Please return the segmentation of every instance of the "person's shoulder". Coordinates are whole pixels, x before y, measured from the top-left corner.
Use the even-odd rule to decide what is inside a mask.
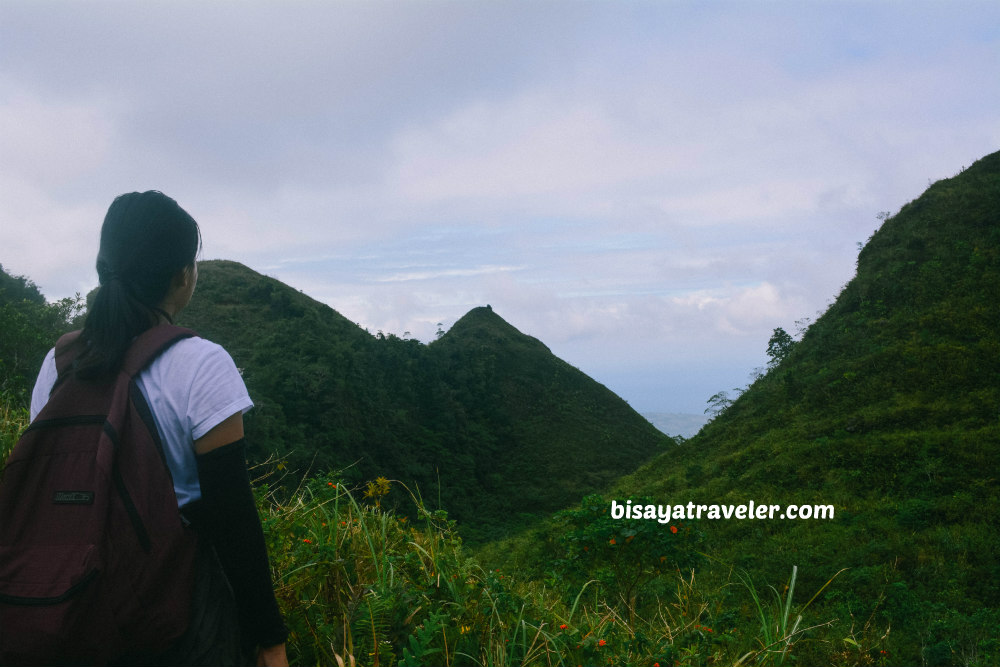
[[[180,339],[169,348],[167,352],[175,351],[186,356],[210,356],[222,354],[228,356],[230,355],[221,345],[205,338],[196,335],[189,337]]]
[[[199,336],[183,338],[174,343],[160,355],[159,362],[171,366],[179,365],[193,370],[200,369],[207,370],[217,368],[221,365],[226,367],[235,366],[233,359],[226,349],[219,344]]]

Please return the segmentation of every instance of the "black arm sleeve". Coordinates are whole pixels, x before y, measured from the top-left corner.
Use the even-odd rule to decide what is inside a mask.
[[[239,621],[245,644],[267,647],[285,643],[288,633],[275,598],[263,534],[248,474],[245,456],[245,443],[243,439],[196,457],[202,496],[193,519],[201,537],[209,540],[214,547],[232,588],[239,615]]]

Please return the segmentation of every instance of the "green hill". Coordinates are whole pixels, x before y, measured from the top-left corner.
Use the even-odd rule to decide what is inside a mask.
[[[773,350],[774,365],[696,436],[619,480],[609,498],[644,497],[661,504],[762,504],[834,505],[833,520],[708,520],[685,521],[705,538],[701,547],[714,561],[701,569],[720,580],[746,571],[755,582],[784,582],[797,565],[796,609],[846,567],[810,608],[808,623],[837,619],[832,627],[810,633],[827,641],[798,656],[805,664],[830,664],[838,650],[851,648],[843,638],[861,638],[887,652],[865,658],[889,664],[969,664],[1000,653],[996,628],[1000,618],[1000,355],[1000,154],[996,152],[950,180],[939,181],[885,222],[859,254],[857,273],[828,310],[796,341]],[[556,542],[563,523],[522,541],[533,549]],[[740,609],[735,587],[731,604]]]
[[[456,403],[465,423],[459,424],[459,432],[467,434],[465,443],[455,442],[457,451],[475,462],[478,480],[505,512],[535,512],[536,508],[558,509],[578,499],[582,491],[604,488],[624,470],[629,470],[672,441],[665,438],[622,399],[575,368],[555,357],[543,343],[518,331],[488,307],[474,309],[458,321],[449,332],[429,346],[432,361],[440,368],[442,384]]]
[[[462,525],[463,536],[474,541],[497,536],[572,503],[580,494],[601,489],[673,443],[612,392],[553,355],[545,345],[508,324],[488,306],[471,310],[440,338],[428,345],[380,332],[374,336],[326,306],[276,280],[229,260],[200,261],[196,296],[177,321],[229,349],[256,404],[245,420],[251,458],[262,461],[277,454],[284,469],[307,475],[342,469],[344,478],[361,484],[382,477],[402,482],[433,508],[443,508]],[[74,298],[48,305],[29,278],[0,272],[0,399],[16,408],[26,406],[31,385],[44,355],[59,335],[82,322],[71,323],[81,304]],[[412,508],[407,492],[398,484],[389,499]]]
[[[444,508],[461,523],[465,537],[476,539],[525,522],[573,502],[582,493],[602,488],[672,443],[612,392],[553,355],[543,343],[518,331],[487,306],[470,311],[444,335],[429,345],[380,333],[373,336],[324,305],[274,280],[231,261],[200,262],[198,293],[178,321],[228,348],[240,368],[257,407],[246,419],[249,444],[260,459],[276,451],[298,469],[318,471],[349,467],[347,474],[360,482],[383,476],[417,486],[428,504]]]

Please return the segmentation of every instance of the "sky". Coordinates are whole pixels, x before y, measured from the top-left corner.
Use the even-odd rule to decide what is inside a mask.
[[[0,0],[0,262],[10,273],[29,276],[51,300],[89,291],[97,282],[94,264],[103,214],[118,193],[156,189],[171,195],[200,222],[204,259],[232,259],[302,290],[367,329],[430,341],[473,307],[485,305],[644,412],[702,413],[713,393],[746,386],[754,369],[766,365],[766,343],[776,326],[793,333],[803,318],[817,319],[853,275],[858,248],[880,224],[879,214],[896,212],[934,181],[952,176],[1000,146],[1000,3],[963,1],[529,2],[57,2]]]

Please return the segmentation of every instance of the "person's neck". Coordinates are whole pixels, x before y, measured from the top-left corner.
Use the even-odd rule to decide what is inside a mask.
[[[164,304],[154,309],[157,316],[157,324],[174,324],[174,318],[176,314],[176,310],[169,308],[168,304]]]

